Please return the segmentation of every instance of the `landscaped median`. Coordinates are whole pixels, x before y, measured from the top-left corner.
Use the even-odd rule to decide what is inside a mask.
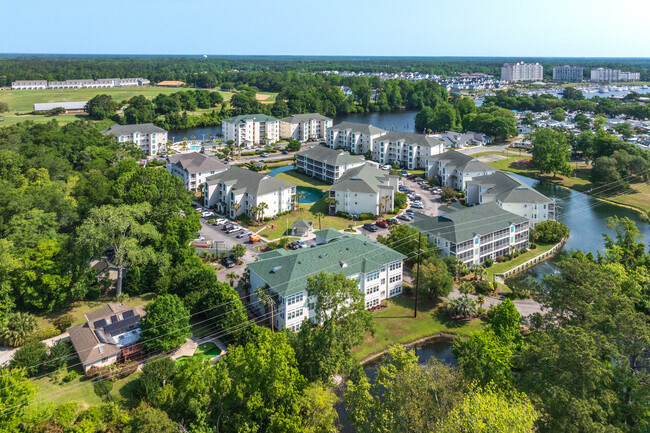
[[[383,352],[396,344],[406,344],[439,334],[455,336],[467,336],[481,329],[482,323],[480,319],[474,319],[463,321],[450,320],[438,307],[438,303],[427,298],[424,293],[420,293],[417,318],[414,317],[414,298],[406,295],[401,295],[387,299],[390,307],[373,312],[373,319],[376,331],[374,336],[368,335],[364,343],[354,350],[358,359],[363,361],[372,356]]]

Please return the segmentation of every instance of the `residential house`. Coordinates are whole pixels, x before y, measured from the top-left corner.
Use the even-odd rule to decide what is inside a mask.
[[[324,181],[329,183],[333,183],[340,178],[343,173],[348,169],[360,166],[365,164],[365,158],[360,155],[351,155],[346,151],[339,149],[333,149],[323,146],[317,145],[296,154],[296,162],[295,166],[297,170],[310,176]]]
[[[98,367],[105,366],[122,361],[140,351],[137,343],[140,338],[140,331],[139,324],[140,320],[145,314],[145,309],[141,306],[130,308],[122,303],[110,303],[100,309],[85,315],[86,323],[71,327],[67,329],[71,341],[85,371],[87,371],[92,367]]]
[[[373,144],[377,138],[388,133],[385,130],[368,124],[363,124],[351,122],[342,122],[328,129],[327,138],[327,144],[331,149],[342,148],[349,151],[354,154],[365,154],[374,150]]]
[[[441,154],[425,158],[425,170],[427,177],[434,177],[438,179],[441,185],[450,187],[460,190],[465,190],[466,182],[477,176],[483,176],[494,173],[496,169],[470,156],[454,150],[449,150]]]
[[[205,183],[207,176],[224,171],[228,168],[228,165],[224,164],[216,158],[196,152],[168,155],[167,160],[166,167],[169,172],[182,180],[184,185],[187,190],[196,190]]]
[[[220,213],[227,215],[233,219],[244,213],[253,219],[256,215],[251,212],[251,208],[263,202],[268,206],[262,217],[274,217],[279,213],[295,209],[295,201],[296,187],[284,181],[242,168],[234,166],[206,178],[204,189],[204,207],[215,208]]]
[[[250,114],[248,115],[242,115],[222,120],[223,142],[227,143],[231,140],[238,146],[251,147],[255,145],[275,143],[280,137],[280,120],[264,114]]]
[[[133,142],[141,148],[145,155],[157,155],[165,146],[168,139],[168,135],[167,131],[150,123],[144,124],[120,125],[115,125],[107,129],[102,131],[102,134],[114,134],[117,143],[122,143]]]
[[[492,202],[455,211],[435,217],[431,217],[420,213],[415,213],[415,221],[411,224],[427,235],[428,239],[438,247],[442,255],[454,255],[462,262],[469,266],[484,264],[488,258],[494,260],[500,256],[504,256],[528,247],[530,223],[528,219],[500,208],[496,203]]]
[[[444,150],[443,142],[437,138],[420,134],[394,131],[382,135],[373,141],[372,159],[386,165],[397,164],[408,169],[419,169],[425,166],[425,158],[434,155],[441,154]]]
[[[330,213],[341,212],[357,215],[364,213],[376,215],[394,210],[394,195],[399,186],[399,175],[390,175],[385,171],[366,165],[346,170],[337,182],[328,190],[329,197],[336,199],[336,203],[330,206]]]
[[[318,113],[310,113],[306,114],[298,114],[281,119],[280,124],[280,138],[293,139],[303,142],[310,140],[325,139],[327,129],[332,126],[333,120]]]
[[[530,227],[534,227],[539,221],[555,220],[555,203],[553,199],[547,197],[513,176],[499,171],[488,175],[475,177],[466,183],[466,203],[470,205],[476,205],[493,202],[503,209],[529,219]]]
[[[366,309],[376,307],[385,299],[402,293],[403,263],[405,256],[362,235],[344,235],[337,239],[311,248],[289,251],[282,249],[260,254],[258,261],[249,263],[251,291],[250,302],[253,310],[260,316],[265,316],[272,309],[274,326],[276,330],[289,329],[295,331],[299,330],[305,317],[315,321],[314,298],[307,291],[307,277],[316,275],[322,271],[329,273],[342,273],[350,279],[357,281],[359,289],[365,296]],[[265,306],[257,299],[256,292],[257,288],[263,288],[270,293],[275,306]]]

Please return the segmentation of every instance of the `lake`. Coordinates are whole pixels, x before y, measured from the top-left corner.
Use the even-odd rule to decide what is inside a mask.
[[[641,220],[638,212],[622,207],[603,202],[585,194],[519,175],[513,175],[543,194],[556,200],[558,220],[568,226],[570,230],[570,237],[563,249],[564,253],[575,248],[587,252],[591,252],[595,255],[604,248],[603,232],[611,234],[607,227],[606,218],[612,216],[627,217],[634,221],[647,242],[650,238],[650,224]],[[538,278],[547,273],[557,272],[556,268],[551,261],[545,261],[531,268],[530,274]]]

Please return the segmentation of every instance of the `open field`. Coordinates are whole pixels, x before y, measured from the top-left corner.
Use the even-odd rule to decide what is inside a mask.
[[[4,115],[0,115],[0,127],[4,127],[14,125],[21,122],[30,121],[37,123],[47,123],[54,119],[61,124],[66,124],[82,119],[86,120],[89,118],[85,115],[81,115],[65,114],[57,116],[33,115],[22,116]]]
[[[112,299],[102,299],[95,301],[78,301],[71,304],[69,308],[62,310],[56,310],[52,312],[37,314],[38,328],[41,329],[52,326],[53,320],[64,314],[69,314],[73,315],[74,319],[73,325],[84,323],[86,320],[84,316],[85,314],[100,308],[107,303],[116,302]],[[139,305],[146,305],[154,299],[154,295],[151,293],[139,296],[135,296],[125,300],[124,303],[131,308]]]
[[[553,176],[552,174],[540,174],[538,170],[522,168],[511,164],[514,162],[523,159],[528,159],[528,156],[520,156],[514,151],[507,152],[507,158],[496,161],[491,161],[486,163],[500,170],[514,173],[555,184],[581,192],[588,192],[593,186],[589,179],[592,166],[581,162],[577,163],[571,162],[571,166],[576,176],[574,177],[568,177],[560,175]],[[647,183],[637,183],[631,185],[628,193],[611,196],[605,195],[591,194],[595,197],[606,200],[612,203],[633,208],[642,212],[650,213],[650,185]],[[476,157],[490,155],[501,155],[506,156],[506,152],[488,151],[472,155]]]
[[[9,110],[13,112],[32,112],[34,103],[59,102],[86,101],[97,95],[102,94],[111,95],[115,101],[127,100],[134,96],[141,95],[151,99],[160,94],[170,94],[189,89],[185,88],[173,88],[149,86],[139,86],[137,87],[122,87],[93,89],[89,88],[77,89],[56,89],[34,90],[14,90],[0,91],[0,102],[7,102],[9,105]],[[229,92],[220,92],[223,96],[225,100],[229,100],[233,94]]]
[[[418,304],[418,317],[414,319],[413,314],[414,299],[410,296],[400,295],[389,299],[390,307],[373,313],[373,319],[376,331],[374,336],[367,335],[364,343],[353,351],[361,361],[369,356],[386,350],[394,344],[405,344],[438,333],[444,333],[462,336],[471,334],[482,328],[482,322],[478,319],[467,321],[456,321],[448,319],[437,306],[436,302],[429,299],[422,292]]]
[[[274,103],[277,96],[277,93],[271,92],[258,92],[256,95],[256,99],[260,102],[264,104],[269,104]]]

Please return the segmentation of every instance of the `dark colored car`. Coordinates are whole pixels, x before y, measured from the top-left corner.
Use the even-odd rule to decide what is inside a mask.
[[[377,221],[376,224],[376,226],[383,228],[388,228],[388,224],[389,225],[386,221]]]
[[[300,245],[298,241],[293,241],[288,244],[287,247],[292,250],[296,250],[300,248]]]
[[[399,224],[399,221],[395,218],[390,218],[385,221],[390,225],[395,225]]]
[[[376,226],[371,223],[365,223],[363,226],[364,229],[371,232],[375,232],[379,230],[378,229]]]
[[[232,258],[228,257],[227,257],[222,260],[222,264],[227,268],[232,268],[234,267],[236,263],[235,262]]]
[[[235,226],[232,224],[225,224],[222,229],[222,231],[227,231],[233,228]]]
[[[286,150],[283,150],[282,153],[283,155],[287,155],[290,153]]]

